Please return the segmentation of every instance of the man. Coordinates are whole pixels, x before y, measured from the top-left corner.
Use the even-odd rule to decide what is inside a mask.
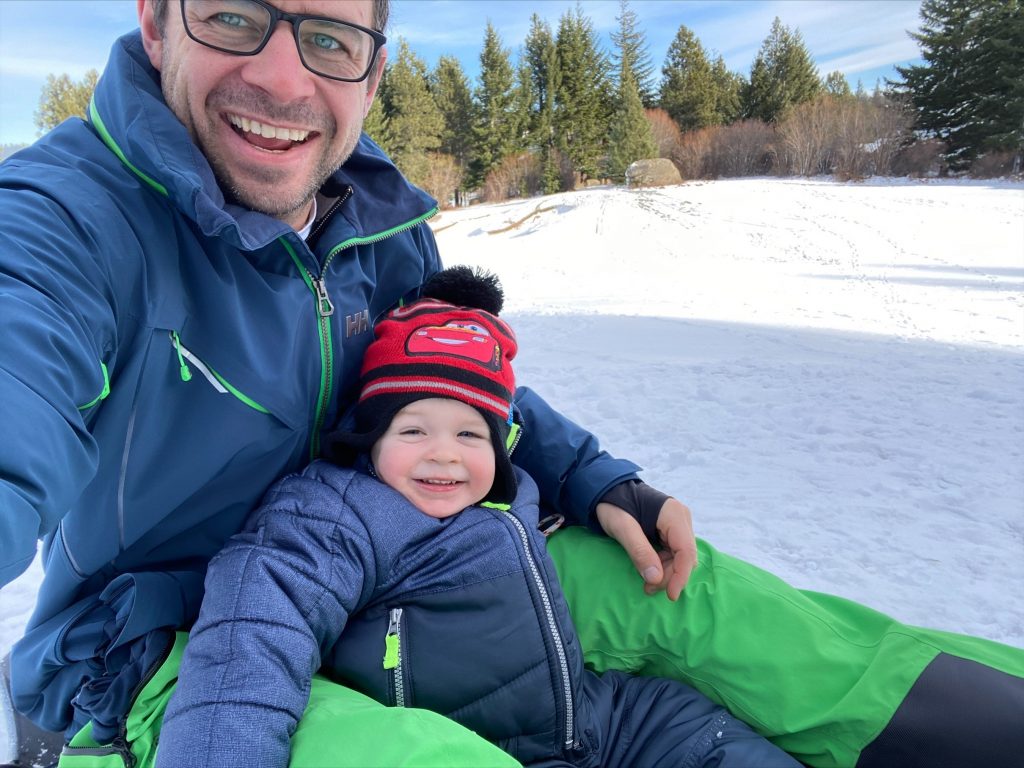
[[[38,723],[73,738],[67,760],[118,752],[129,762],[152,760],[163,702],[174,681],[174,629],[189,626],[196,615],[206,564],[252,509],[271,480],[319,456],[321,436],[351,404],[372,321],[400,301],[412,298],[440,263],[427,221],[435,203],[409,184],[360,130],[384,66],[387,3],[298,0],[271,5],[260,0],[139,0],[140,30],[117,41],[85,122],[69,121],[0,167],[0,320],[0,400],[4,405],[5,440],[0,442],[0,577],[5,584],[28,566],[41,536],[46,574],[25,636],[11,654],[11,685],[17,707]],[[843,601],[801,593],[702,544],[699,570],[688,510],[635,480],[636,466],[603,453],[592,436],[558,415],[533,392],[520,390],[516,403],[531,430],[514,453],[552,511],[611,534],[628,550],[628,562],[603,539],[566,530],[550,540],[588,659],[593,665],[682,678],[722,703],[808,764],[883,764],[938,756],[955,761],[965,743],[989,765],[1020,750],[1004,733],[1022,708],[1016,699],[1024,664],[1015,649],[909,629]],[[345,751],[309,750],[334,765],[406,762],[479,764],[473,738],[425,715],[370,707],[336,684],[314,690],[295,744],[345,743]],[[952,723],[929,707],[965,688],[977,693]],[[634,598],[637,571],[651,592],[663,587],[671,600]],[[993,738],[968,740],[961,735],[975,728]],[[686,599],[673,604],[689,577]]]
[[[25,637],[12,652],[11,684],[17,707],[45,728],[77,734],[85,725],[98,745],[122,741],[133,693],[161,666],[172,630],[195,619],[205,564],[255,505],[270,481],[318,456],[320,436],[353,401],[363,351],[371,339],[370,320],[416,291],[440,264],[426,221],[436,210],[433,200],[408,184],[360,130],[382,73],[387,2],[212,3],[139,1],[140,32],[120,40],[90,108],[90,123],[69,122],[3,168],[3,199],[7,216],[2,235],[5,331],[2,357],[6,439],[1,451],[0,572],[5,583],[26,568],[42,535],[46,575]],[[553,509],[585,521],[609,489],[635,477],[636,466],[601,453],[594,439],[556,414],[534,394],[523,390],[517,404],[542,438],[525,440],[516,453],[542,485]],[[610,530],[640,552],[649,581],[677,596],[696,557],[688,513],[679,502],[661,500],[677,567],[665,569],[636,522],[606,504],[600,510]]]

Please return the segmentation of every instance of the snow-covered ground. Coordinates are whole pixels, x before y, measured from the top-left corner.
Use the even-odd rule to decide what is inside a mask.
[[[645,466],[644,479],[691,505],[698,534],[723,550],[766,568],[800,587],[832,592],[869,604],[910,623],[975,634],[1024,648],[1024,183],[915,181],[875,180],[855,185],[802,180],[756,179],[692,183],[656,190],[597,189],[444,213],[432,222],[446,263],[480,264],[500,274],[506,291],[506,316],[520,336],[519,378],[601,437],[605,448]],[[36,567],[0,592],[0,654],[5,653],[27,619],[41,571]]]

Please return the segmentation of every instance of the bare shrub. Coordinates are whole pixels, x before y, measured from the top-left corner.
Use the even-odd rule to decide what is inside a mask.
[[[644,111],[658,150],[658,157],[671,158],[681,143],[682,134],[678,126],[664,109],[648,109]]]
[[[1008,151],[990,152],[980,156],[974,160],[970,168],[969,175],[975,178],[994,178],[1008,176],[1020,173],[1021,169],[1021,153]]]
[[[705,178],[707,174],[706,164],[711,152],[714,133],[718,129],[710,127],[687,132],[683,134],[680,142],[670,157],[677,167],[683,179],[692,179]]]
[[[901,149],[894,158],[892,164],[892,172],[899,176],[924,177],[944,175],[948,169],[944,157],[947,151],[945,143],[938,139],[930,138],[916,141]]]
[[[434,153],[427,153],[428,162],[422,177],[419,181],[419,185],[429,194],[437,200],[443,209],[457,204],[456,194],[462,180],[463,173],[454,157],[446,154]]]
[[[872,138],[873,173],[880,175],[889,175],[893,173],[893,164],[896,157],[910,137],[915,118],[911,105],[883,97],[882,101],[872,99],[869,122]]]
[[[763,175],[771,172],[776,164],[775,130],[771,125],[756,119],[749,119],[718,128],[714,131],[711,149],[705,165],[705,172],[712,177],[737,177]]]
[[[485,202],[498,202],[513,198],[528,197],[539,193],[542,189],[543,175],[543,168],[539,157],[532,153],[526,152],[506,157],[488,174],[481,190],[481,199]]]
[[[792,173],[806,176],[833,173],[844,179],[858,179],[874,174],[889,174],[892,170],[893,159],[906,140],[913,119],[912,114],[903,104],[887,99],[865,99],[835,96],[826,94],[794,108],[780,125],[779,131],[788,169]]]
[[[831,171],[841,180],[862,179],[872,174],[874,167],[873,153],[875,140],[870,117],[874,107],[868,102],[858,99],[833,99],[828,108],[834,111],[832,118],[832,129],[835,133],[832,144],[833,151]]]
[[[836,141],[840,123],[835,97],[825,95],[792,108],[785,119],[779,124],[778,132],[785,155],[785,164],[791,174],[810,176],[832,172],[837,158]]]

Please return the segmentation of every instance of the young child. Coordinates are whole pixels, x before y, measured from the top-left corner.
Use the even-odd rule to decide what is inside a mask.
[[[342,449],[357,453],[354,469],[320,461],[274,485],[247,525],[210,564],[204,602],[185,653],[177,689],[166,712],[157,758],[159,766],[287,765],[290,737],[305,707],[313,674],[319,671],[388,705],[430,709],[462,723],[525,764],[592,766],[799,766],[797,762],[692,688],[675,681],[586,671],[578,641],[538,524],[538,491],[531,479],[509,463],[519,426],[513,421],[515,334],[498,316],[503,298],[495,278],[455,267],[425,286],[425,298],[389,313],[374,329],[375,337],[365,356],[354,430],[339,436]]]

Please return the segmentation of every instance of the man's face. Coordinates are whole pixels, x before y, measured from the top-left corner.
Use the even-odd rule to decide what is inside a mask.
[[[160,71],[164,99],[187,129],[210,163],[222,187],[241,204],[280,219],[299,229],[305,224],[313,197],[326,179],[349,157],[357,142],[382,71],[384,51],[380,53],[380,63],[363,82],[349,83],[326,79],[306,69],[300,60],[291,25],[279,23],[265,48],[256,56],[239,56],[214,50],[189,39],[184,29],[178,0],[168,3],[163,36],[157,30],[150,2],[137,0],[144,44],[152,64]],[[318,15],[372,27],[371,0],[279,0],[274,4],[283,11]]]

